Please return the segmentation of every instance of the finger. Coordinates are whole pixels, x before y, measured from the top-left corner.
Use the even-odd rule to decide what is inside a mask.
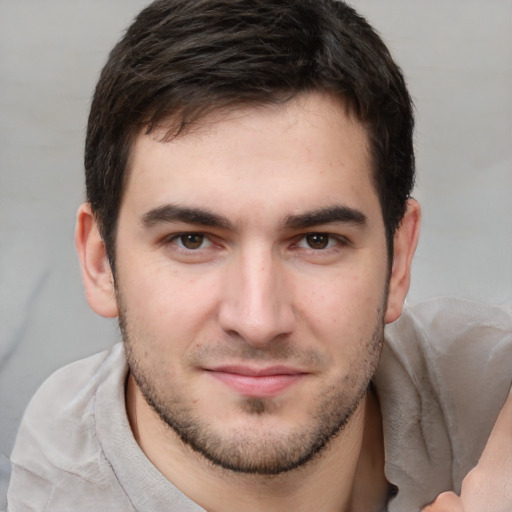
[[[422,512],[464,512],[463,504],[461,500],[455,493],[451,492],[445,492],[440,494],[435,501],[422,510]]]

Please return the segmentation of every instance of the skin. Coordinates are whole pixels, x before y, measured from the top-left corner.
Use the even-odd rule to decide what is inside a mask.
[[[372,180],[366,132],[338,101],[326,95],[311,93],[281,105],[239,110],[211,116],[192,132],[170,142],[161,142],[158,134],[139,136],[133,149],[131,169],[119,215],[116,249],[116,287],[96,223],[87,203],[79,210],[76,237],[89,304],[102,316],[120,316],[131,371],[127,386],[127,411],[136,440],[153,464],[177,487],[208,511],[261,510],[376,511],[386,497],[379,403],[366,390],[380,355],[383,324],[399,318],[410,281],[410,266],[419,233],[419,206],[412,200],[395,238],[393,264],[387,261],[386,239],[379,201]],[[191,423],[201,432],[192,442]],[[317,446],[320,435],[328,440]]]

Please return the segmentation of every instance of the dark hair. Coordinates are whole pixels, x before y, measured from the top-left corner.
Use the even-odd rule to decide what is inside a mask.
[[[333,0],[156,0],[142,11],[110,54],[96,87],[89,118],[85,151],[85,165],[87,198],[97,219],[112,267],[114,263],[117,219],[126,180],[133,140],[143,129],[147,133],[164,124],[170,137],[184,133],[187,128],[213,110],[228,107],[282,102],[302,92],[327,91],[340,98],[364,125],[368,134],[373,163],[373,180],[380,200],[390,255],[393,247],[393,236],[403,217],[414,179],[413,124],[412,104],[401,72],[378,35],[366,21],[344,2]]]

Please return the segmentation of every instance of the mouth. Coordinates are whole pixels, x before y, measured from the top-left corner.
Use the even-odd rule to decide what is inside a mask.
[[[223,366],[207,369],[206,372],[215,379],[236,392],[244,396],[256,398],[266,398],[275,396],[283,392],[290,387],[305,378],[309,374],[301,370],[284,366],[275,366],[263,368],[254,368],[249,366],[237,365],[232,366]]]

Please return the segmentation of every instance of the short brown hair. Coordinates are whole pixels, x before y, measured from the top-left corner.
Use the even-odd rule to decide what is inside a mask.
[[[373,159],[375,186],[380,200],[390,255],[394,233],[404,214],[414,181],[413,118],[412,104],[401,72],[381,39],[364,18],[342,1],[330,0],[156,0],[141,12],[112,51],[97,84],[90,112],[85,150],[85,165],[87,198],[98,221],[112,267],[115,259],[116,226],[134,137],[143,130],[148,133],[165,122],[171,136],[185,132],[188,127],[213,110],[220,108],[280,102],[306,91],[327,91],[342,99],[366,127]]]

